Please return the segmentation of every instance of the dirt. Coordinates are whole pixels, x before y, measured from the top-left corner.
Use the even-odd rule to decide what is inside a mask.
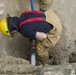
[[[62,23],[63,27],[63,29],[61,37],[59,41],[56,45],[56,46],[50,49],[49,48],[50,60],[49,59],[48,64],[52,65],[65,64],[71,62],[69,63],[76,62],[75,60],[76,55],[76,54],[73,53],[76,51],[76,28],[75,30],[76,26],[76,9],[75,11],[76,7],[76,1],[74,0],[53,0],[51,4],[49,5],[50,9],[52,9],[59,17]],[[0,66],[0,71],[5,71],[5,73],[7,68],[7,71],[11,69],[8,68],[11,67],[12,72],[15,72],[14,67],[11,66],[11,64],[8,64],[8,63],[9,59],[10,61],[9,63],[14,63],[14,66],[18,65],[17,69],[15,66],[17,72],[21,72],[20,71],[21,69],[22,73],[25,69],[25,68],[27,65],[25,65],[26,60],[22,60],[25,59],[29,59],[28,54],[30,57],[30,52],[29,54],[30,49],[29,48],[30,44],[29,39],[25,38],[20,34],[18,33],[14,38],[8,37],[3,36],[5,35],[0,34],[0,61],[1,65],[3,62],[4,66]],[[21,12],[25,11],[26,10],[30,10],[30,4],[29,0],[27,2],[24,0],[0,0],[0,20],[4,18],[8,13],[12,16],[20,16]],[[39,9],[39,2],[36,0],[35,1],[35,9]],[[21,66],[25,66],[24,65],[26,66],[22,68],[18,71],[18,69],[21,65],[22,62],[23,65]],[[37,67],[32,70],[31,68],[31,72],[33,72],[37,70]],[[14,56],[10,58],[11,57],[4,58],[7,56]],[[29,67],[28,67],[27,71],[30,71]],[[31,66],[30,64],[29,64],[28,62],[29,66]],[[17,56],[18,60],[16,58]],[[21,59],[19,59],[19,58],[23,58]],[[12,60],[13,58],[13,62]],[[72,60],[73,58],[74,60]]]
[[[8,56],[10,57],[6,56],[8,57],[4,57],[0,58],[0,74],[3,74],[1,73],[6,74],[21,74],[32,73],[37,71],[43,67],[41,66],[39,66],[35,67],[37,66],[32,66],[28,61],[23,59],[12,57]]]

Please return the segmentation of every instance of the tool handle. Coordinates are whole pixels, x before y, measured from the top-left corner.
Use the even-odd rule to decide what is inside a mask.
[[[31,5],[31,9],[33,12],[35,8],[34,4],[34,0],[30,0]],[[35,44],[35,40],[33,38],[31,43],[34,44]]]
[[[36,45],[35,40],[36,39],[32,39],[31,42],[31,64],[35,66],[36,64],[36,57],[35,52],[36,54],[35,43]],[[34,0],[30,0],[31,5],[31,9],[33,12],[35,8],[34,4]]]
[[[33,12],[35,8],[34,4],[34,0],[30,0],[31,5],[31,9]]]

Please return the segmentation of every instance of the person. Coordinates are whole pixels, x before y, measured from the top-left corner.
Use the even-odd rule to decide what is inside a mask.
[[[17,17],[11,17],[7,18],[8,24],[9,26],[8,27],[10,31],[10,32],[14,33],[16,30],[20,32],[23,36],[31,39],[36,39],[42,41],[47,38],[47,37],[46,33],[50,31],[52,28],[53,30],[53,25],[45,21],[46,16],[45,15],[42,11],[38,11],[37,10],[33,11],[29,11],[23,12],[21,16],[19,18]]]
[[[35,39],[36,41],[36,47],[37,51],[38,59],[43,62],[46,63],[47,60],[49,60],[49,56],[48,49],[54,46],[58,41],[59,40],[62,29],[60,21],[57,17],[51,10],[43,11],[33,10],[35,11],[27,11],[23,12],[19,18],[15,16],[16,17],[7,17],[0,22],[0,29],[3,29],[2,31],[4,34],[9,36],[10,35],[13,33],[15,33],[17,31],[21,33],[24,37],[31,39]],[[1,28],[1,26],[4,27],[2,26],[7,25],[7,29],[5,31],[4,28]],[[6,29],[6,26],[5,27]]]

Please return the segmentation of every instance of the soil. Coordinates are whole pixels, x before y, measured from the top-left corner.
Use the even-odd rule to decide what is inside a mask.
[[[76,62],[76,53],[75,55],[76,47],[76,24],[75,26],[76,22],[76,0],[53,0],[51,4],[50,3],[49,8],[53,10],[59,17],[62,23],[63,27],[63,29],[61,37],[58,43],[53,48],[49,49],[50,59],[48,62],[48,64],[52,65],[56,65],[70,63]],[[30,44],[29,39],[25,38],[20,34],[19,33],[15,35],[16,36],[12,38],[10,37],[5,37],[4,35],[0,34],[0,73],[18,73],[31,72],[31,73],[36,71],[39,69],[36,67],[32,67],[32,65],[30,65],[30,63],[26,60],[29,60],[30,52],[29,54],[30,48]],[[10,14],[12,16],[20,16],[21,12],[25,11],[26,10],[30,10],[30,4],[29,0],[26,3],[25,0],[0,0],[0,20],[4,18],[7,15],[5,14]],[[39,2],[36,0],[35,1],[35,9],[39,9]],[[42,63],[40,62],[37,60],[38,63]],[[42,68],[41,66],[40,71]],[[31,70],[30,68],[31,66]]]

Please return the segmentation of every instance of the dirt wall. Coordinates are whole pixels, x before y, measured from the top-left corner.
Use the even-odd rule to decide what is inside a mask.
[[[76,28],[75,30],[76,26],[75,24],[76,22],[76,14],[75,16],[76,10],[75,11],[76,7],[76,1],[74,0],[53,0],[50,6],[50,10],[51,8],[59,17],[62,23],[63,27],[63,29],[61,37],[59,41],[54,48],[49,49],[50,57],[50,58],[49,64],[61,64],[68,63],[69,61],[69,57],[70,53],[74,52],[76,49],[76,37],[75,32],[76,34]],[[18,34],[14,36],[16,37],[13,38],[9,37],[6,37],[0,33],[0,57],[5,56],[11,56],[18,57],[26,59],[28,58],[27,55],[28,57],[29,47],[29,39],[25,38],[22,35]],[[6,15],[6,14],[10,13],[11,16],[20,16],[21,12],[26,10],[30,10],[30,4],[29,0],[0,0],[0,19],[4,18]],[[39,2],[38,4],[37,0],[35,0],[35,6],[36,4],[35,8],[38,9],[39,7]]]

